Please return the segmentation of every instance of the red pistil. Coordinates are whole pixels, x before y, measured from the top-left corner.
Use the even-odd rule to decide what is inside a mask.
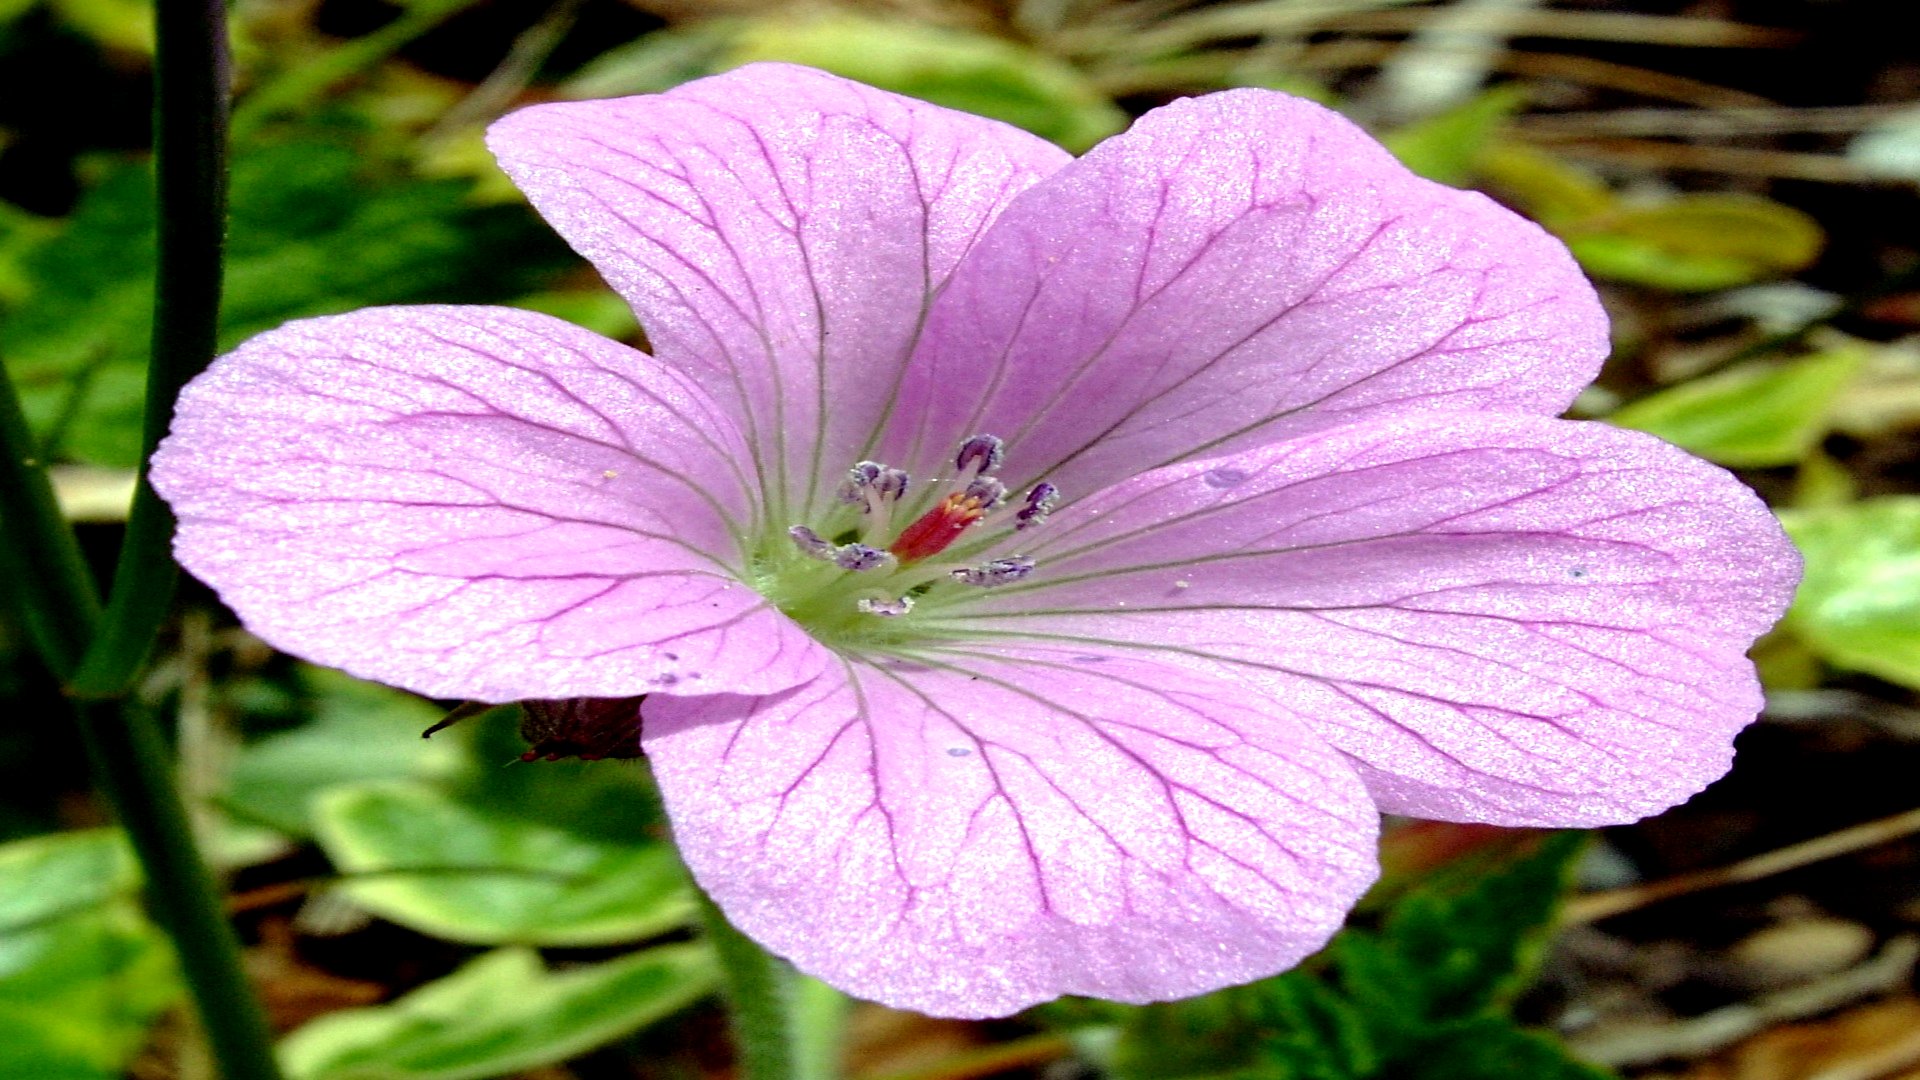
[[[903,565],[937,554],[949,546],[971,525],[986,514],[988,508],[981,498],[958,492],[949,495],[904,530],[888,549]]]

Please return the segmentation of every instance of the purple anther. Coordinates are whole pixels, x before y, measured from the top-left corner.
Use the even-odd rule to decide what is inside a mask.
[[[788,533],[796,546],[803,554],[824,561],[835,561],[839,550],[837,546],[821,537],[812,529],[803,525],[794,525],[789,528]]]
[[[857,572],[875,569],[888,559],[888,553],[881,549],[858,543],[852,543],[839,548],[832,558],[836,565],[845,570]]]
[[[1019,531],[1042,524],[1058,503],[1059,493],[1057,487],[1050,483],[1043,482],[1034,486],[1027,494],[1024,507],[1015,514],[1015,530]]]
[[[1035,568],[1035,560],[1026,556],[1014,556],[1006,558],[993,560],[976,567],[951,570],[952,577],[965,584],[978,587],[989,588],[1011,583],[1027,577]]]
[[[910,596],[903,596],[893,599],[860,598],[855,607],[862,613],[891,618],[906,615],[912,608],[915,600]]]
[[[992,509],[1004,501],[1007,489],[1003,483],[994,477],[982,475],[970,481],[965,491],[965,497],[978,500],[982,509]]]
[[[864,504],[866,500],[865,491],[879,481],[887,469],[878,463],[870,461],[862,461],[851,467],[836,492],[837,499],[842,503],[855,504]]]
[[[882,499],[896,503],[905,496],[910,484],[909,474],[899,468],[884,467],[873,482],[873,488]]]
[[[990,473],[1000,466],[1004,456],[1003,441],[996,436],[981,433],[966,440],[961,444],[956,457],[956,467],[963,471],[971,469],[975,473]]]

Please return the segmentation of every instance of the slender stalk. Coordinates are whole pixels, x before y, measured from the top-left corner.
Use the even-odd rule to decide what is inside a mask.
[[[729,1007],[731,1026],[738,1056],[737,1075],[743,1080],[829,1080],[840,1075],[840,1030],[847,1000],[830,987],[801,975],[735,929],[711,900],[702,895],[699,904],[705,932],[720,961],[722,988]]]
[[[100,601],[71,528],[62,517],[4,362],[0,362],[0,568],[8,592],[35,648],[58,678],[65,679],[75,671],[100,620]]]
[[[157,0],[154,135],[158,240],[153,350],[147,386],[144,459],[165,433],[180,388],[210,361],[214,354],[225,221],[225,156],[228,82],[226,18],[223,0]],[[76,715],[98,778],[143,865],[150,907],[173,940],[211,1049],[225,1080],[280,1080],[270,1032],[241,965],[240,950],[216,884],[199,856],[166,746],[150,716],[137,702],[78,701]],[[47,571],[29,601],[36,641],[51,667],[80,695],[125,697],[171,601],[176,574],[169,550],[173,520],[142,474],[104,620],[37,462],[11,445],[27,432],[9,388],[0,397],[0,424],[9,440],[6,471],[23,473],[23,485],[5,475],[7,530],[33,533],[27,566]],[[94,631],[83,653],[76,647],[86,629]]]
[[[155,308],[144,417],[143,463],[166,432],[180,388],[210,362],[215,352],[226,220],[226,160],[230,77],[224,0],[158,0],[155,14],[154,141],[157,241]],[[68,687],[79,696],[112,697],[126,693],[168,611],[178,576],[170,551],[174,517],[148,484],[144,463],[116,570],[105,620]]]
[[[172,938],[203,1027],[224,1080],[280,1080],[268,1025],[241,967],[240,947],[226,916],[221,893],[196,851],[188,817],[173,781],[170,755],[149,714],[134,703],[78,702],[80,723],[99,781],[106,790],[144,868],[149,907]]]

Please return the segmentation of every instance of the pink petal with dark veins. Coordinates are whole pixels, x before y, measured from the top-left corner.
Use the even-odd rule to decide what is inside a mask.
[[[181,519],[175,550],[183,566],[214,587],[254,633],[289,653],[429,695],[492,701],[629,696],[650,691],[775,690],[802,682],[820,670],[825,651],[738,578],[757,509],[741,467],[746,452],[727,414],[696,386],[636,351],[547,316],[498,308],[415,307],[375,309],[294,323],[251,339],[190,384],[153,466],[153,482]]]
[[[1063,510],[1021,549],[1040,564],[1029,580],[969,596],[936,614],[953,633],[1130,645],[1157,656],[1226,663],[1355,760],[1384,809],[1417,816],[1520,825],[1595,825],[1628,821],[1678,803],[1727,771],[1733,736],[1756,716],[1762,697],[1745,649],[1783,613],[1799,575],[1799,558],[1764,504],[1728,473],[1649,436],[1596,424],[1487,413],[1414,415],[1351,426],[1230,457],[1178,465],[1141,476]]]
[[[1162,464],[1246,448],[1326,424],[1406,411],[1443,409],[1559,413],[1591,379],[1608,351],[1607,322],[1592,289],[1558,240],[1483,196],[1421,180],[1350,122],[1321,106],[1271,91],[1239,90],[1183,100],[1159,109],[1017,197],[963,261],[932,311],[906,387],[907,398],[930,405],[890,429],[881,457],[913,471],[935,464],[956,439],[982,430],[1008,439],[1008,482],[1050,479],[1072,498]]]
[[[542,105],[517,112],[494,124],[488,141],[504,167],[544,216],[635,306],[658,358],[696,377],[739,417],[771,500],[786,500],[798,521],[831,492],[845,468],[872,453],[874,435],[894,417],[915,418],[925,398],[902,395],[903,371],[930,302],[958,261],[1012,196],[1070,160],[1064,152],[1020,130],[790,65],[756,64],[653,96]]]
[[[1133,656],[1043,645],[1011,651],[962,647],[930,653],[926,662],[860,661],[779,696],[649,699],[643,738],[693,874],[741,929],[806,971],[863,998],[946,1016],[997,1016],[1067,993],[1138,1002],[1176,998],[1276,973],[1321,947],[1374,876],[1377,815],[1346,761],[1254,689]]]

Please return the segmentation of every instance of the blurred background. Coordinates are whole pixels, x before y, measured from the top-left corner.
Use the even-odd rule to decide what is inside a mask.
[[[844,1023],[843,1067],[858,1080],[1270,1077],[1306,1080],[1657,1077],[1693,1080],[1920,1080],[1920,707],[1920,54],[1900,3],[1869,0],[1458,0],[906,0],[837,6],[688,0],[236,0],[233,183],[224,342],[306,315],[391,302],[501,303],[539,309],[637,343],[632,315],[529,211],[480,145],[485,123],[525,102],[651,92],[754,59],[793,60],[1024,127],[1079,152],[1172,97],[1239,85],[1286,89],[1347,111],[1427,177],[1484,190],[1563,237],[1601,287],[1615,324],[1615,356],[1575,413],[1650,431],[1737,470],[1776,506],[1809,562],[1794,613],[1756,649],[1770,697],[1729,778],[1664,817],[1591,836],[1393,822],[1385,878],[1335,945],[1296,973],[1192,1001],[1141,1009],[1070,1000],[992,1024],[937,1021],[806,991],[823,1046]],[[167,717],[202,840],[231,886],[231,907],[294,1080],[720,1078],[733,1067],[713,971],[642,763],[526,762],[511,709],[418,738],[447,708],[273,654],[191,582],[140,693]],[[152,282],[149,140],[151,11],[137,0],[0,0],[0,357],[19,386],[65,509],[105,574],[132,489]],[[60,694],[0,611],[0,1079],[211,1077],[166,942],[142,913],[137,872],[91,784]]]

